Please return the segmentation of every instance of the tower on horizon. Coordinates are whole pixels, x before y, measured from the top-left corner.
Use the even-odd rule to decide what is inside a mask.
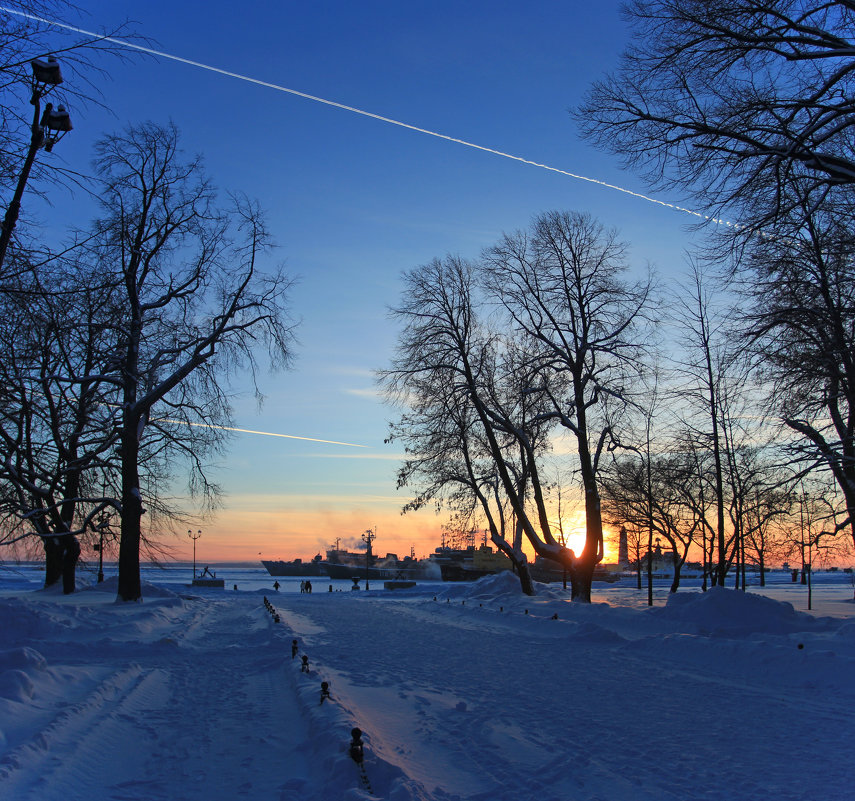
[[[619,545],[618,564],[620,568],[627,568],[629,565],[628,550],[628,536],[626,527],[622,526],[619,533]]]

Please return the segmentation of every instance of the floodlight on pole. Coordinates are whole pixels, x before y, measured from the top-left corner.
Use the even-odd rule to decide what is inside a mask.
[[[60,106],[54,110],[52,104],[47,104],[42,115],[41,110],[41,99],[63,81],[59,64],[52,55],[45,60],[37,59],[31,60],[32,76],[31,85],[32,93],[30,101],[34,108],[29,148],[17,184],[15,192],[4,217],[0,234],[0,268],[3,265],[10,240],[19,215],[21,201],[28,178],[38,150],[43,147],[49,153],[54,146],[72,127],[70,116],[64,107]]]

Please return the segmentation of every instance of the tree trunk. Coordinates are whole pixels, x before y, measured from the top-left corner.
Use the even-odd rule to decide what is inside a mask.
[[[571,600],[589,603],[591,602],[592,578],[595,567],[599,560],[590,555],[587,547],[576,561],[575,568],[569,572],[571,583]]]
[[[45,588],[55,585],[61,580],[64,594],[72,594],[76,588],[76,568],[81,550],[80,545],[76,537],[70,534],[58,534],[51,536],[43,536],[42,540],[45,553]]]
[[[669,592],[672,593],[677,593],[680,584],[682,563],[675,549],[673,556],[673,565],[674,573],[671,586]]]
[[[72,594],[76,588],[76,566],[81,552],[81,548],[79,542],[75,536],[69,534],[63,536],[64,544],[62,563],[63,594]]]
[[[520,580],[521,589],[523,593],[529,596],[535,596],[533,584],[527,562],[518,558],[518,551],[507,543],[507,541],[496,532],[492,532],[491,541],[510,559]]]
[[[139,432],[140,418],[134,415],[126,415],[121,436],[122,459],[121,534],[119,554],[118,596],[125,601],[136,601],[141,599],[140,563],[139,556],[140,551],[142,506],[139,485],[138,468]]]
[[[45,578],[44,587],[47,588],[58,582],[63,577],[63,550],[59,537],[43,536],[41,538],[45,554]]]
[[[533,583],[527,562],[518,565],[518,574],[522,591],[528,596],[534,596],[535,594]]]

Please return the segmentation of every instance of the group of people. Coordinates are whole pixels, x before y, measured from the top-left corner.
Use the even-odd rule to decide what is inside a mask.
[[[300,593],[312,593],[312,585],[310,580],[305,580],[300,582]],[[278,592],[281,586],[277,579],[274,583],[274,589]]]

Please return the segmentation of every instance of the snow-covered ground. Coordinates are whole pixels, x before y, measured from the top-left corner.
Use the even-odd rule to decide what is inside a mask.
[[[117,604],[115,578],[67,597],[0,577],[0,798],[4,801],[256,799],[267,801],[343,801],[373,798],[449,801],[667,801],[671,799],[742,799],[830,801],[855,798],[852,749],[855,665],[855,607],[852,588],[845,580],[817,581],[812,615],[773,597],[804,603],[804,588],[782,582],[762,592],[683,592],[651,609],[631,585],[599,587],[593,605],[570,604],[560,587],[540,585],[537,598],[522,597],[512,576],[499,576],[464,585],[425,585],[401,592],[327,592],[328,582],[317,581],[312,595],[251,586],[238,590],[194,590],[180,584],[146,584],[144,603]],[[353,727],[364,731],[364,773],[348,755]],[[328,682],[332,699],[321,703],[321,681]],[[301,656],[308,656],[309,673],[301,672]]]

